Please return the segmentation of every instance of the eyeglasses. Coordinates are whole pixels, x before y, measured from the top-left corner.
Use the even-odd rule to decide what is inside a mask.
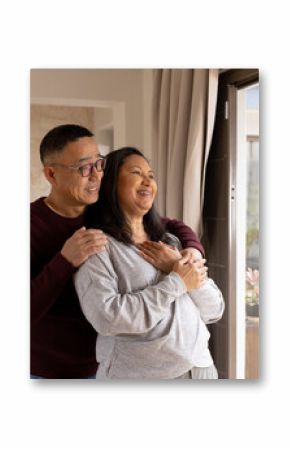
[[[81,166],[69,165],[62,164],[58,163],[53,163],[49,165],[53,166],[57,166],[64,167],[69,169],[76,170],[79,172],[82,177],[88,177],[92,175],[94,168],[95,168],[97,172],[100,172],[104,170],[106,165],[106,158],[104,157],[100,157],[100,158],[95,161],[97,162],[85,164]]]

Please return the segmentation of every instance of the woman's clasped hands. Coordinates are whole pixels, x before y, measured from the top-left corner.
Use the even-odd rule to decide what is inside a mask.
[[[170,273],[172,271],[176,272],[181,278],[185,284],[188,291],[202,287],[207,277],[207,273],[208,269],[205,265],[206,260],[202,258],[201,254],[195,248],[187,248],[181,251],[180,251],[175,247],[160,241],[159,242],[145,241],[142,243],[137,245],[141,255],[146,261],[150,263],[158,269],[166,273]]]

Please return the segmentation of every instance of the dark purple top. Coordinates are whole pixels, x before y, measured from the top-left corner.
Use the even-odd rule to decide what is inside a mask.
[[[47,378],[80,378],[92,376],[96,373],[97,366],[95,354],[95,347],[97,334],[82,313],[74,286],[72,275],[76,270],[60,253],[65,241],[77,230],[83,226],[83,216],[72,218],[63,217],[53,212],[44,202],[44,198],[40,198],[31,204],[31,344],[31,374]],[[176,235],[180,240],[183,247],[195,247],[204,254],[203,248],[192,230],[180,221],[164,218],[164,222],[168,231]]]

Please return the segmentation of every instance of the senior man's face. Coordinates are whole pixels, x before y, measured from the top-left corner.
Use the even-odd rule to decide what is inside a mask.
[[[84,137],[72,142],[68,143],[62,151],[52,156],[52,165],[54,172],[54,188],[59,198],[68,206],[85,206],[96,202],[98,198],[101,180],[103,176],[103,171],[97,171],[95,167],[89,176],[83,177],[78,169],[93,163],[100,157],[98,148],[96,143],[92,137]]]
[[[157,192],[157,186],[152,169],[148,163],[143,157],[136,155],[131,155],[125,159],[125,160],[119,171],[117,188],[118,190],[118,197],[122,210],[127,214],[131,216],[144,216],[151,208]]]

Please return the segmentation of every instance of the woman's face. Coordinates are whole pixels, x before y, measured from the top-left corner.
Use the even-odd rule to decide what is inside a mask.
[[[118,197],[121,209],[125,214],[133,217],[138,216],[144,216],[151,208],[157,192],[157,186],[152,169],[146,160],[142,157],[138,155],[131,155],[126,158],[119,171],[117,186]]]

